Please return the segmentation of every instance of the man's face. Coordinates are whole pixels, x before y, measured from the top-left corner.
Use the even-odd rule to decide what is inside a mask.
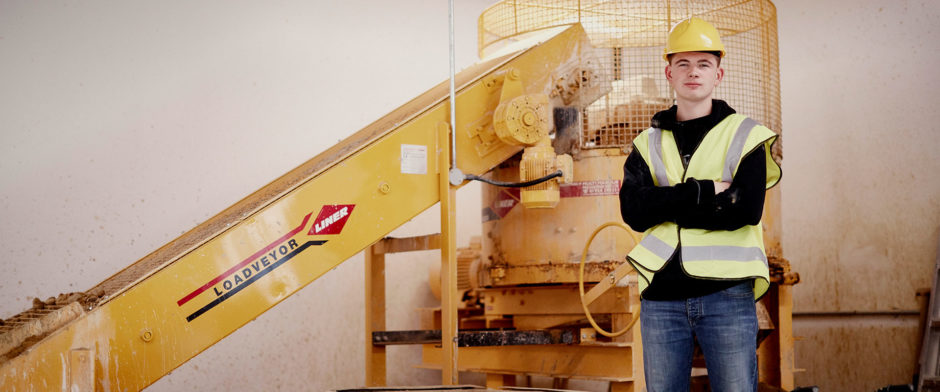
[[[683,52],[672,55],[670,63],[665,69],[666,78],[676,92],[678,99],[690,102],[697,102],[711,99],[714,90],[719,84],[723,76],[723,70],[719,65],[719,58],[713,54],[701,52]]]

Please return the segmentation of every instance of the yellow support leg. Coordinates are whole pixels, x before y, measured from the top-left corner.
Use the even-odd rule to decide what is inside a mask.
[[[794,375],[795,362],[794,359],[794,343],[792,325],[792,286],[788,285],[779,285],[777,291],[778,313],[777,330],[780,349],[780,387],[786,390],[791,390],[795,388]]]
[[[385,254],[379,252],[374,244],[366,249],[365,254],[365,299],[366,303],[365,322],[366,354],[366,386],[385,386],[387,382],[386,377],[386,347],[382,345],[372,345],[372,331],[385,331],[386,325],[385,274]]]
[[[774,330],[761,344],[758,350],[760,381],[769,385],[778,386],[786,390],[792,390],[794,386],[794,360],[792,322],[792,294],[790,285],[775,284],[765,297],[761,300],[771,314],[771,319],[774,324]]]
[[[646,389],[643,356],[642,354],[643,350],[641,328],[641,322],[637,321],[631,331],[632,335],[632,344],[633,350],[631,351],[634,375],[633,388],[638,391],[645,391]],[[641,301],[637,285],[630,285],[630,293],[631,313],[637,316],[641,311]]]
[[[456,289],[457,281],[456,240],[456,189],[450,185],[448,169],[450,165],[449,135],[447,124],[442,124],[438,146],[440,178],[441,255],[442,347],[443,351],[442,380],[442,385],[456,385],[458,381],[457,358],[457,307],[458,301]]]

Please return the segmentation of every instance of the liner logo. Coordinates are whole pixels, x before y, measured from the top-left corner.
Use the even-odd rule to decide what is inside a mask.
[[[307,239],[307,236],[331,234],[340,234],[355,205],[324,205],[305,235],[297,236],[307,229],[312,213],[306,214],[301,224],[222,273],[177,301],[178,306],[182,306],[210,289],[215,296],[210,302],[186,317],[187,321],[192,321],[239,292],[310,247],[324,245],[328,240],[319,240]]]
[[[309,232],[308,235],[315,235],[338,234],[341,232],[347,220],[355,205],[325,205],[321,210]]]

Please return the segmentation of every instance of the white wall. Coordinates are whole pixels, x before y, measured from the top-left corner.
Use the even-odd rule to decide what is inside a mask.
[[[0,239],[6,272],[0,280],[0,318],[29,308],[33,296],[43,298],[90,287],[446,78],[449,70],[448,2],[411,0],[390,2],[360,0],[336,2],[312,1],[177,1],[1,2],[0,7]],[[355,257],[155,384],[153,390],[321,390],[362,386],[364,378],[362,255]],[[388,259],[389,329],[418,329],[415,307],[436,305],[426,284],[428,263],[440,260],[434,251]],[[476,18],[491,1],[456,1],[457,70],[476,61]],[[411,369],[421,350],[413,347],[390,349],[390,384],[439,384],[440,372]],[[479,230],[479,187],[467,187],[457,197],[473,206],[460,211],[460,245]],[[427,234],[439,231],[436,208],[397,234]]]
[[[410,0],[391,2],[356,0],[339,2],[103,2],[0,2],[0,243],[6,271],[0,281],[0,318],[28,309],[31,298],[85,290],[431,86],[447,78],[447,2]],[[796,312],[880,311],[915,309],[914,289],[929,286],[940,227],[940,145],[937,135],[940,75],[932,69],[940,56],[940,1],[852,2],[778,1],[785,155],[783,189],[784,251],[804,281],[795,287]],[[361,386],[363,381],[362,257],[358,255],[153,385],[153,390],[318,390]],[[866,390],[907,381],[917,340],[915,317],[870,318],[797,316],[796,333],[807,338],[797,343],[798,384],[821,385],[825,391]],[[436,304],[424,284],[426,267],[437,260],[436,252],[388,259],[390,330],[418,327],[412,308]],[[458,69],[476,60],[476,18],[491,0],[457,0]],[[390,384],[438,384],[440,373],[410,368],[418,359],[418,348],[393,348]],[[476,187],[460,191],[460,244],[479,230]],[[397,234],[425,234],[436,230],[437,212],[430,212]]]
[[[781,70],[784,138],[783,217],[785,255],[803,279],[794,289],[795,334],[804,338],[796,343],[797,366],[807,371],[796,376],[799,385],[819,385],[823,391],[870,391],[887,385],[909,383],[916,363],[915,352],[920,343],[917,315],[891,315],[899,311],[917,311],[916,289],[930,287],[940,232],[940,141],[937,132],[940,121],[940,76],[934,66],[940,62],[940,1],[881,1],[825,2],[806,0],[790,0],[777,3]],[[882,315],[850,315],[854,312],[878,312]]]

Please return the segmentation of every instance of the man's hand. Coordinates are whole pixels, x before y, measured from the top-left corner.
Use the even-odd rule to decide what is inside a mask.
[[[715,193],[716,195],[726,190],[730,187],[731,183],[729,182],[714,182],[714,187]]]

